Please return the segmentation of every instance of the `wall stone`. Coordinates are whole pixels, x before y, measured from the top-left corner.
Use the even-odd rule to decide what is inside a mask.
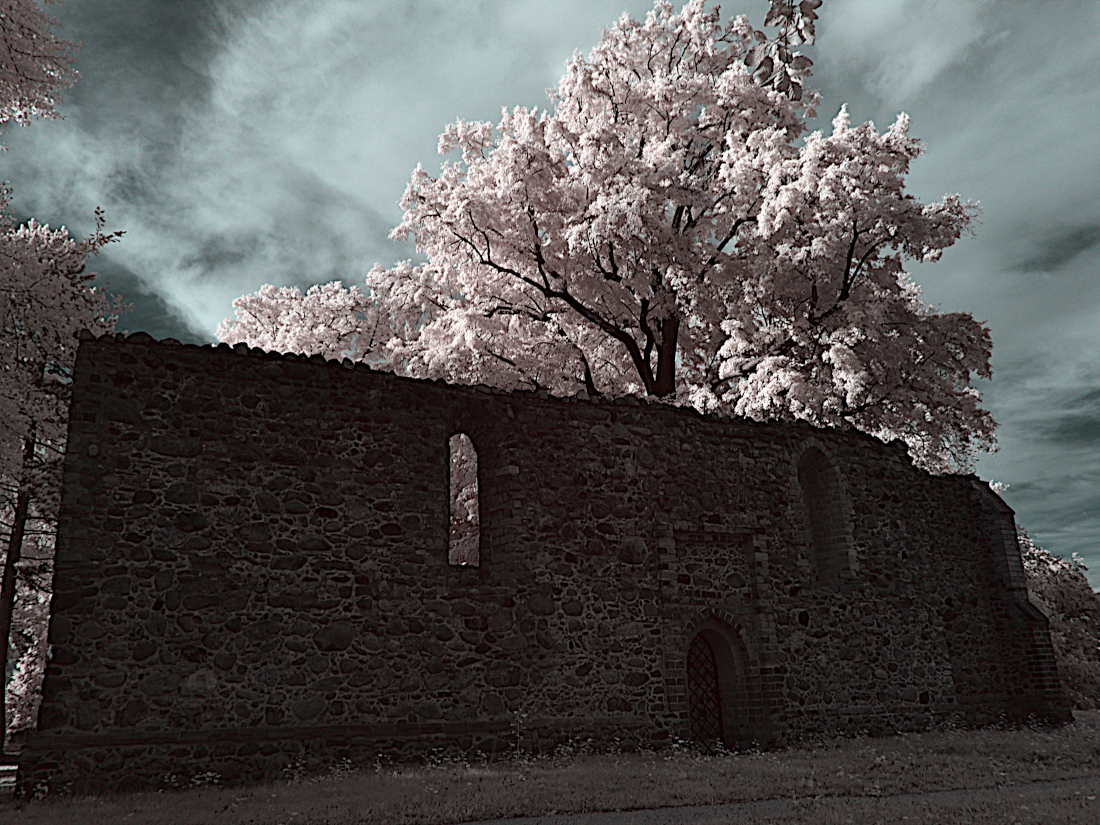
[[[1069,702],[1060,692],[1046,618],[1028,602],[1010,509],[976,476],[933,477],[911,466],[903,445],[801,425],[718,418],[644,399],[563,398],[403,378],[357,365],[237,347],[181,345],[140,334],[82,338],[75,370],[49,632],[52,647],[37,728],[23,752],[18,791],[45,783],[53,793],[148,789],[214,770],[227,786],[275,778],[298,757],[312,773],[346,759],[416,761],[430,752],[498,755],[514,745],[540,754],[573,739],[629,749],[692,738],[691,719],[705,716],[728,747],[788,745],[812,734],[922,730],[939,716],[968,727],[1031,717],[1053,725],[1072,721]],[[450,438],[467,434],[477,457],[477,564],[451,564]],[[714,655],[688,667],[688,651],[699,636]]]

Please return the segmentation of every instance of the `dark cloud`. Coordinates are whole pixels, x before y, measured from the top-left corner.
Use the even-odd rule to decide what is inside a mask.
[[[181,267],[192,272],[200,282],[224,278],[226,273],[269,264],[272,271],[294,272],[294,282],[323,283],[333,280],[350,280],[350,274],[378,262],[389,267],[396,260],[417,257],[413,241],[392,241],[387,238],[393,224],[365,202],[332,186],[310,171],[294,164],[272,162],[268,166],[272,197],[253,224],[230,224],[220,228],[208,225],[203,227],[190,253],[181,259]],[[246,191],[249,183],[241,181],[237,191],[258,202],[262,193]]]
[[[81,43],[76,65],[82,80],[64,94],[65,101],[73,104],[70,115],[92,132],[101,127],[117,128],[117,120],[172,119],[172,113],[186,102],[203,98],[211,84],[204,70],[206,60],[215,53],[216,39],[221,27],[210,3],[165,3],[158,0],[130,0],[125,3],[95,3],[73,0],[48,11],[60,22],[59,36]]]
[[[1058,270],[1082,254],[1100,245],[1100,225],[1090,224],[1076,227],[1060,229],[1045,236],[1035,243],[1036,249],[1032,255],[1014,267],[1019,271],[1048,273]]]
[[[208,334],[189,323],[184,313],[174,306],[157,290],[146,285],[143,279],[120,264],[112,260],[108,254],[101,252],[99,256],[91,261],[88,268],[98,275],[92,283],[106,292],[113,302],[113,296],[119,295],[124,304],[134,304],[134,311],[120,313],[115,330],[127,334],[144,331],[156,339],[172,338],[188,344],[202,344],[217,343]]]
[[[1052,388],[1042,393],[1032,390],[1029,394],[1032,400],[1030,404],[1023,402],[1025,390],[1019,388],[1014,392],[1015,408],[1024,412],[1015,419],[1014,425],[1022,428],[1029,439],[1038,439],[1048,443],[1059,443],[1070,449],[1092,446],[1100,447],[1100,387]]]
[[[1038,545],[1056,557],[1068,560],[1074,552],[1082,556],[1089,570],[1088,577],[1094,590],[1100,585],[1100,550],[1095,537],[1100,533],[1100,487],[1096,472],[1070,470],[1043,476],[1038,475],[1012,482],[1005,494],[1007,503],[1015,510],[1015,520],[1018,527],[1023,527]],[[1048,452],[1048,464],[1058,453]]]
[[[1098,388],[1086,391],[1079,395],[1069,400],[1069,406],[1076,406],[1091,407],[1100,410],[1100,386]]]
[[[262,250],[270,245],[274,238],[256,233],[246,234],[238,232],[228,233],[224,235],[207,237],[203,241],[199,249],[192,255],[183,259],[183,267],[196,268],[205,273],[215,272],[244,263],[256,257]]]
[[[1075,446],[1083,446],[1094,445],[1100,448],[1100,406],[1092,415],[1078,414],[1055,415],[1049,419],[1032,423],[1036,436],[1046,441]]]

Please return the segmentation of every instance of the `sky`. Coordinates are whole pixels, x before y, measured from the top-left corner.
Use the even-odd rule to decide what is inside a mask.
[[[108,246],[87,267],[137,309],[122,316],[116,329],[198,344],[215,343],[218,322],[234,316],[232,301],[267,284],[302,288],[337,280],[361,286],[372,265],[423,260],[411,243],[387,239],[403,215],[398,203],[418,162],[432,175],[439,171],[438,136],[455,119],[499,121],[502,107],[550,105],[545,90],[556,85],[576,48],[586,55],[624,11],[642,21],[653,0],[129,0],[125,3],[69,0],[45,7],[62,38],[84,44],[75,65],[83,77],[57,108],[65,119],[10,125],[1,139],[0,175],[13,189],[11,212],[18,223],[31,217],[80,237],[92,234],[96,206],[106,210],[106,231],[125,230],[122,241]],[[980,223],[932,265],[907,261],[906,269],[938,312],[967,312],[992,330],[993,379],[974,381],[998,426],[999,452],[978,455],[977,475],[1010,485],[1003,496],[1033,540],[1061,559],[1079,553],[1092,588],[1100,587],[1100,176],[1100,2],[1081,0],[824,0],[814,45],[800,47],[815,63],[808,84],[823,94],[817,117],[807,125],[828,135],[832,118],[845,102],[854,126],[870,119],[883,132],[905,111],[928,152],[912,165],[906,190],[925,204],[952,193],[981,203]],[[761,29],[768,0],[727,0],[722,19],[742,14]]]

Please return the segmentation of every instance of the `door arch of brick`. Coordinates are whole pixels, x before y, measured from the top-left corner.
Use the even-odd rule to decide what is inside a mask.
[[[709,750],[720,740],[730,750],[746,749],[756,742],[765,743],[767,722],[753,668],[741,639],[721,620],[712,617],[703,622],[688,644],[684,658],[686,696],[688,708],[688,735],[690,739],[703,745]]]

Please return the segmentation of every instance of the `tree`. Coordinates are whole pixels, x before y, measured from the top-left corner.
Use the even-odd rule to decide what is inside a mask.
[[[119,315],[105,316],[111,307],[102,292],[85,284],[96,275],[85,273],[85,259],[123,234],[102,235],[103,213],[96,209],[96,235],[79,243],[69,237],[66,229],[53,230],[34,221],[14,230],[5,214],[0,239],[0,476],[5,480],[4,525],[7,539],[3,579],[0,588],[0,639],[6,640],[0,652],[0,669],[6,665],[16,586],[16,575],[28,529],[40,550],[42,534],[50,534],[58,512],[71,380],[79,331],[85,327],[98,334],[113,331]],[[24,572],[24,586],[31,592],[42,588],[34,582],[34,564]],[[6,722],[4,697],[0,694],[0,718]],[[119,297],[115,296],[115,310],[126,310]]]
[[[1087,569],[1075,552],[1067,563],[1038,546],[1023,527],[1017,525],[1017,534],[1029,600],[1048,617],[1050,633],[1062,689],[1078,710],[1096,710],[1100,705],[1100,594],[1092,590],[1085,575]],[[988,485],[999,495],[1003,495],[1010,485],[991,480]]]
[[[465,434],[454,434],[449,440],[450,462],[450,527],[448,560],[450,564],[461,565],[470,564],[479,565],[479,549],[480,527],[478,500],[479,492],[475,450]]]
[[[48,17],[32,0],[3,0],[0,4],[0,40],[3,44],[0,54],[0,125],[12,120],[25,127],[33,118],[60,118],[53,107],[63,99],[55,90],[72,87],[79,80],[79,73],[71,68],[77,45],[57,39],[50,31],[51,25],[57,25],[57,21]],[[44,0],[49,4],[56,0]]]
[[[1087,569],[1075,552],[1067,562],[1059,559],[1035,544],[1024,529],[1020,528],[1018,533],[1029,599],[1049,618],[1051,637],[1063,691],[1079,710],[1100,710],[1100,594],[1092,590],[1085,575]]]
[[[22,543],[19,589],[16,591],[11,623],[8,657],[4,670],[6,726],[6,733],[9,743],[21,730],[34,729],[41,696],[41,682],[48,649],[47,639],[50,596],[50,576],[52,572],[53,531],[28,528]],[[28,524],[33,522],[28,516]]]
[[[828,138],[815,131],[800,149],[793,146],[820,97],[801,88],[810,62],[787,45],[812,36],[813,3],[774,3],[768,19],[785,27],[773,44],[739,17],[722,27],[718,10],[693,0],[678,14],[660,0],[642,24],[624,15],[586,59],[576,53],[552,96],[553,114],[520,108],[504,112],[495,134],[490,123],[455,122],[440,136],[439,153],[461,152],[435,179],[418,166],[402,201],[404,218],[391,237],[414,237],[429,263],[373,269],[366,278],[377,303],[354,298],[363,317],[348,324],[377,350],[383,366],[416,376],[513,388],[524,384],[559,394],[648,394],[709,412],[861,430],[884,440],[903,439],[917,464],[935,473],[968,468],[972,448],[995,449],[994,422],[970,382],[971,373],[990,377],[990,332],[964,313],[934,314],[901,268],[902,254],[931,262],[968,229],[976,207],[953,195],[925,206],[901,191],[909,163],[923,152],[904,114],[881,136],[870,123],[853,129],[843,107]],[[218,328],[222,341],[246,340],[239,321]],[[322,323],[303,316],[298,338]],[[305,300],[282,311],[305,311]]]
[[[95,236],[77,244],[64,228],[55,231],[34,221],[15,229],[6,211],[10,190],[0,190],[0,488],[4,494],[0,507],[6,549],[0,595],[0,671],[6,675],[0,697],[0,743],[7,732],[6,698],[8,653],[19,571],[28,594],[21,615],[32,616],[36,626],[46,621],[39,594],[49,587],[34,580],[49,560],[39,556],[20,566],[25,540],[40,551],[52,548],[51,525],[56,518],[60,492],[60,467],[66,433],[70,376],[76,353],[76,334],[84,327],[100,333],[112,331],[118,316],[105,317],[110,308],[103,294],[84,284],[96,276],[84,273],[84,259],[123,234],[102,235],[103,215],[97,208]],[[0,124],[13,120],[25,126],[34,118],[56,118],[54,90],[73,85],[80,75],[71,69],[73,45],[55,38],[49,27],[56,24],[30,1],[8,0],[0,4]],[[43,628],[35,626],[30,650]],[[16,644],[17,653],[26,652],[27,644]],[[116,309],[124,308],[116,295]]]
[[[217,332],[220,341],[232,344],[243,343],[276,351],[297,353],[309,356],[320,354],[329,359],[339,359],[358,350],[369,364],[385,360],[369,354],[381,344],[377,319],[371,328],[366,317],[372,308],[372,302],[354,286],[345,291],[340,280],[323,286],[315,285],[303,296],[297,287],[289,288],[264,285],[255,295],[243,296],[234,301],[236,320],[221,322]],[[404,331],[406,335],[414,335],[420,327],[414,326]],[[386,341],[395,333],[392,329],[386,328]],[[411,279],[414,274],[410,266],[404,269]]]

